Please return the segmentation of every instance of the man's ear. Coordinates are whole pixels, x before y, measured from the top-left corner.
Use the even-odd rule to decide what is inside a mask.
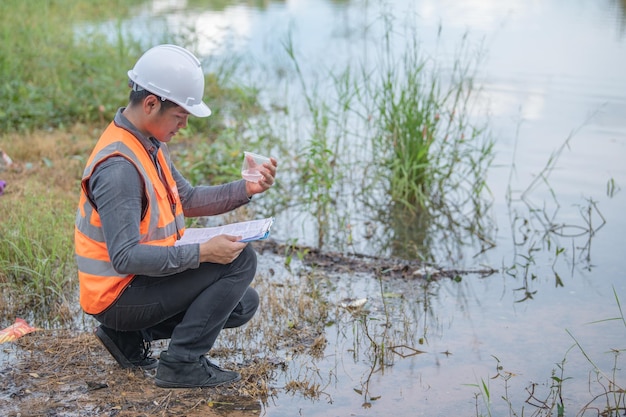
[[[154,95],[150,94],[143,101],[143,109],[145,113],[146,114],[150,114],[154,112],[158,112],[161,104],[159,99]]]

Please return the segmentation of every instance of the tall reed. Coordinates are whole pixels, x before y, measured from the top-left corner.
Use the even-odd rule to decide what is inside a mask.
[[[334,196],[334,190],[336,186],[343,178],[343,171],[339,165],[339,152],[341,148],[345,132],[341,125],[340,120],[344,120],[345,114],[330,102],[326,102],[318,93],[316,88],[310,86],[300,66],[291,37],[284,43],[285,51],[293,62],[297,78],[302,89],[305,102],[311,118],[309,137],[307,141],[303,144],[299,142],[295,144],[300,148],[293,151],[297,163],[294,188],[300,191],[293,194],[297,196],[298,203],[305,206],[317,225],[317,245],[321,248],[326,241],[326,237],[329,232],[333,217],[337,214],[335,207],[337,200]]]
[[[492,224],[488,215],[491,199],[486,183],[487,172],[493,160],[493,142],[482,114],[476,114],[477,93],[473,80],[481,55],[481,50],[471,50],[467,38],[463,38],[451,68],[442,68],[437,56],[429,57],[420,49],[419,37],[411,27],[406,35],[400,35],[395,21],[383,15],[382,41],[373,42],[373,49],[379,54],[359,58],[339,72],[329,69],[320,84],[305,75],[291,43],[287,44],[286,50],[294,65],[308,111],[308,119],[300,119],[298,123],[310,126],[310,141],[307,146],[297,145],[306,150],[307,164],[300,164],[306,174],[296,185],[314,193],[307,193],[319,223],[330,223],[333,216],[347,215],[337,225],[351,224],[363,217],[362,206],[370,209],[388,226],[383,235],[401,251],[398,256],[431,260],[430,247],[437,233],[445,233],[448,241],[462,245],[468,237],[489,243]],[[333,231],[335,236],[345,233],[345,241],[352,239],[347,231],[339,229]],[[317,242],[320,247],[328,242],[320,235]],[[412,225],[412,232],[407,234],[407,225]],[[348,188],[343,180],[353,181]]]
[[[393,47],[398,35],[390,18],[385,18],[386,31],[378,61],[377,69],[366,74],[361,97],[363,107],[375,109],[367,116],[372,132],[374,161],[379,167],[378,176],[386,181],[385,186],[392,203],[411,213],[429,213],[433,224],[452,229],[463,228],[476,235],[483,235],[484,216],[490,205],[486,179],[488,170],[493,160],[493,141],[489,134],[486,122],[481,122],[476,107],[477,93],[473,78],[482,54],[480,49],[471,50],[466,37],[462,40],[450,69],[437,62],[437,56],[429,56],[420,49],[419,38],[413,27],[400,40],[406,46],[398,56]]]

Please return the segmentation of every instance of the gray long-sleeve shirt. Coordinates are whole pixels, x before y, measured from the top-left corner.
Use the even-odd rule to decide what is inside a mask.
[[[90,197],[95,204],[100,217],[110,258],[113,266],[118,273],[139,275],[160,276],[170,275],[199,266],[199,244],[167,247],[139,244],[139,226],[146,202],[144,196],[142,179],[134,166],[126,158],[117,156],[108,158],[96,168],[89,182]],[[218,215],[232,210],[249,202],[243,180],[215,186],[192,186],[172,165],[171,170],[177,185],[185,216],[190,217]],[[118,110],[114,120],[117,125],[131,132],[142,144],[154,159],[160,143],[154,138],[147,138],[133,126],[122,113],[123,108]]]

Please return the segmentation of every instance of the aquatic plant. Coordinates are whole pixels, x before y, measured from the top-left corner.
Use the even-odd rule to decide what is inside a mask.
[[[493,159],[493,142],[486,125],[480,125],[475,121],[476,111],[473,107],[477,93],[472,77],[481,59],[481,50],[470,51],[467,38],[463,38],[447,79],[448,71],[437,62],[437,57],[429,57],[421,52],[418,35],[410,27],[405,36],[398,35],[392,19],[385,16],[384,20],[386,28],[383,42],[375,70],[364,70],[360,107],[371,109],[367,116],[367,125],[371,131],[372,151],[376,158],[372,160],[378,180],[382,179],[385,193],[390,196],[390,203],[407,217],[420,217],[423,240],[417,243],[416,253],[429,258],[428,249],[437,230],[450,230],[458,242],[462,242],[466,233],[481,239],[490,246],[488,210],[491,204],[486,183],[487,173]],[[398,58],[392,53],[396,35],[406,45]],[[402,226],[394,230],[398,236],[402,233]],[[369,183],[373,188],[378,184],[371,179]]]
[[[390,225],[393,236],[383,236],[397,244],[397,256],[432,260],[430,249],[437,231],[454,235],[449,241],[464,242],[467,236],[477,237],[489,247],[491,222],[488,213],[491,204],[486,183],[487,171],[493,159],[493,142],[486,127],[474,122],[476,92],[472,77],[480,57],[480,51],[468,52],[467,39],[463,40],[448,79],[443,76],[448,72],[441,69],[436,57],[428,58],[420,52],[418,36],[414,31],[397,41],[398,31],[390,17],[384,16],[383,40],[374,44],[372,49],[381,51],[378,56],[361,58],[338,72],[328,68],[321,83],[304,74],[290,37],[285,43],[285,49],[293,64],[308,111],[309,138],[305,145],[298,141],[301,173],[293,182],[293,186],[303,190],[303,206],[310,208],[318,225],[318,248],[328,243],[323,232],[335,218],[334,225],[348,225],[356,221],[356,212],[361,213],[360,208],[366,207],[385,224]],[[345,243],[351,241],[350,230],[335,228],[332,233]],[[403,42],[405,46],[398,58],[394,42]],[[413,227],[410,237],[405,233],[407,224]],[[352,182],[351,191],[346,189],[344,180]]]
[[[339,164],[339,154],[344,138],[345,132],[342,128],[338,128],[345,119],[346,115],[336,107],[341,108],[341,103],[337,106],[325,101],[319,94],[316,86],[309,86],[298,60],[292,38],[289,35],[283,44],[285,51],[293,63],[297,78],[303,92],[304,99],[311,118],[309,137],[306,141],[296,141],[295,146],[299,148],[291,151],[294,157],[295,164],[294,168],[295,172],[291,178],[296,204],[304,206],[316,224],[317,244],[319,248],[323,247],[333,219],[338,212],[334,207],[337,201],[335,194],[335,187],[344,178],[343,169]]]
[[[513,278],[522,278],[522,286],[516,290],[524,294],[519,301],[531,300],[535,292],[531,287],[537,276],[533,268],[537,263],[537,256],[549,254],[553,256],[551,265],[557,287],[565,284],[559,272],[558,264],[564,259],[569,263],[575,265],[580,264],[591,265],[591,256],[592,242],[599,230],[605,226],[606,220],[596,200],[591,197],[584,197],[584,202],[572,205],[578,209],[578,214],[563,213],[559,192],[552,187],[549,179],[565,150],[570,147],[570,143],[575,136],[590,120],[593,115],[568,135],[558,148],[550,154],[542,168],[521,191],[514,190],[513,179],[516,169],[516,154],[517,140],[514,149],[506,195],[512,243],[515,254],[512,263],[504,267],[504,272]],[[609,197],[618,190],[611,187],[606,190]],[[564,239],[570,240],[571,244],[563,243]]]
[[[504,394],[500,397],[504,402],[510,416],[527,415],[535,417],[543,417],[572,415],[583,416],[587,413],[610,417],[621,417],[626,411],[626,387],[623,372],[620,372],[623,366],[621,355],[626,351],[626,346],[608,348],[607,354],[614,355],[613,364],[610,370],[602,369],[584,348],[584,343],[575,337],[571,330],[564,329],[575,343],[566,352],[563,359],[558,363],[545,384],[532,383],[526,389],[527,396],[523,405],[516,404],[509,389],[509,380],[517,375],[511,372],[506,371],[498,358],[493,356],[496,361],[496,374],[488,379],[502,382]],[[568,398],[565,382],[573,378],[566,376],[565,366],[568,356],[572,355],[576,350],[581,353],[591,367],[589,371],[589,393],[591,397],[586,403],[576,405],[581,408],[573,414],[567,414],[566,407],[570,407],[566,400],[585,401],[576,395]],[[480,383],[467,385],[477,388],[476,399],[476,417],[486,416],[495,414],[493,392],[484,378],[480,378]],[[596,321],[589,324],[617,322],[619,327],[624,326],[621,330],[626,330],[626,321],[619,297],[614,287],[613,294],[619,315],[615,317]],[[481,406],[478,401],[479,397],[483,400]]]
[[[585,404],[582,410],[578,415],[582,415],[586,410],[599,411],[603,416],[616,417],[626,414],[626,382],[623,371],[622,355],[626,352],[626,346],[615,347],[611,347],[607,353],[613,355],[613,366],[611,370],[603,370],[593,359],[583,346],[584,343],[578,340],[571,331],[567,330],[568,333],[574,341],[576,347],[592,367],[591,375],[593,375],[595,380],[590,379],[590,393],[594,394],[592,398]],[[613,293],[619,314],[615,317],[596,321],[590,324],[608,322],[617,322],[622,331],[626,334],[626,317],[616,290],[617,289],[613,288]]]

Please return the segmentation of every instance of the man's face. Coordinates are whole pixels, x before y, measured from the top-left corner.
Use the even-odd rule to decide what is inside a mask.
[[[151,113],[149,117],[149,132],[158,140],[162,142],[169,142],[179,129],[185,128],[187,124],[189,113],[180,106],[175,106],[173,107],[168,107],[165,111],[160,108]]]

